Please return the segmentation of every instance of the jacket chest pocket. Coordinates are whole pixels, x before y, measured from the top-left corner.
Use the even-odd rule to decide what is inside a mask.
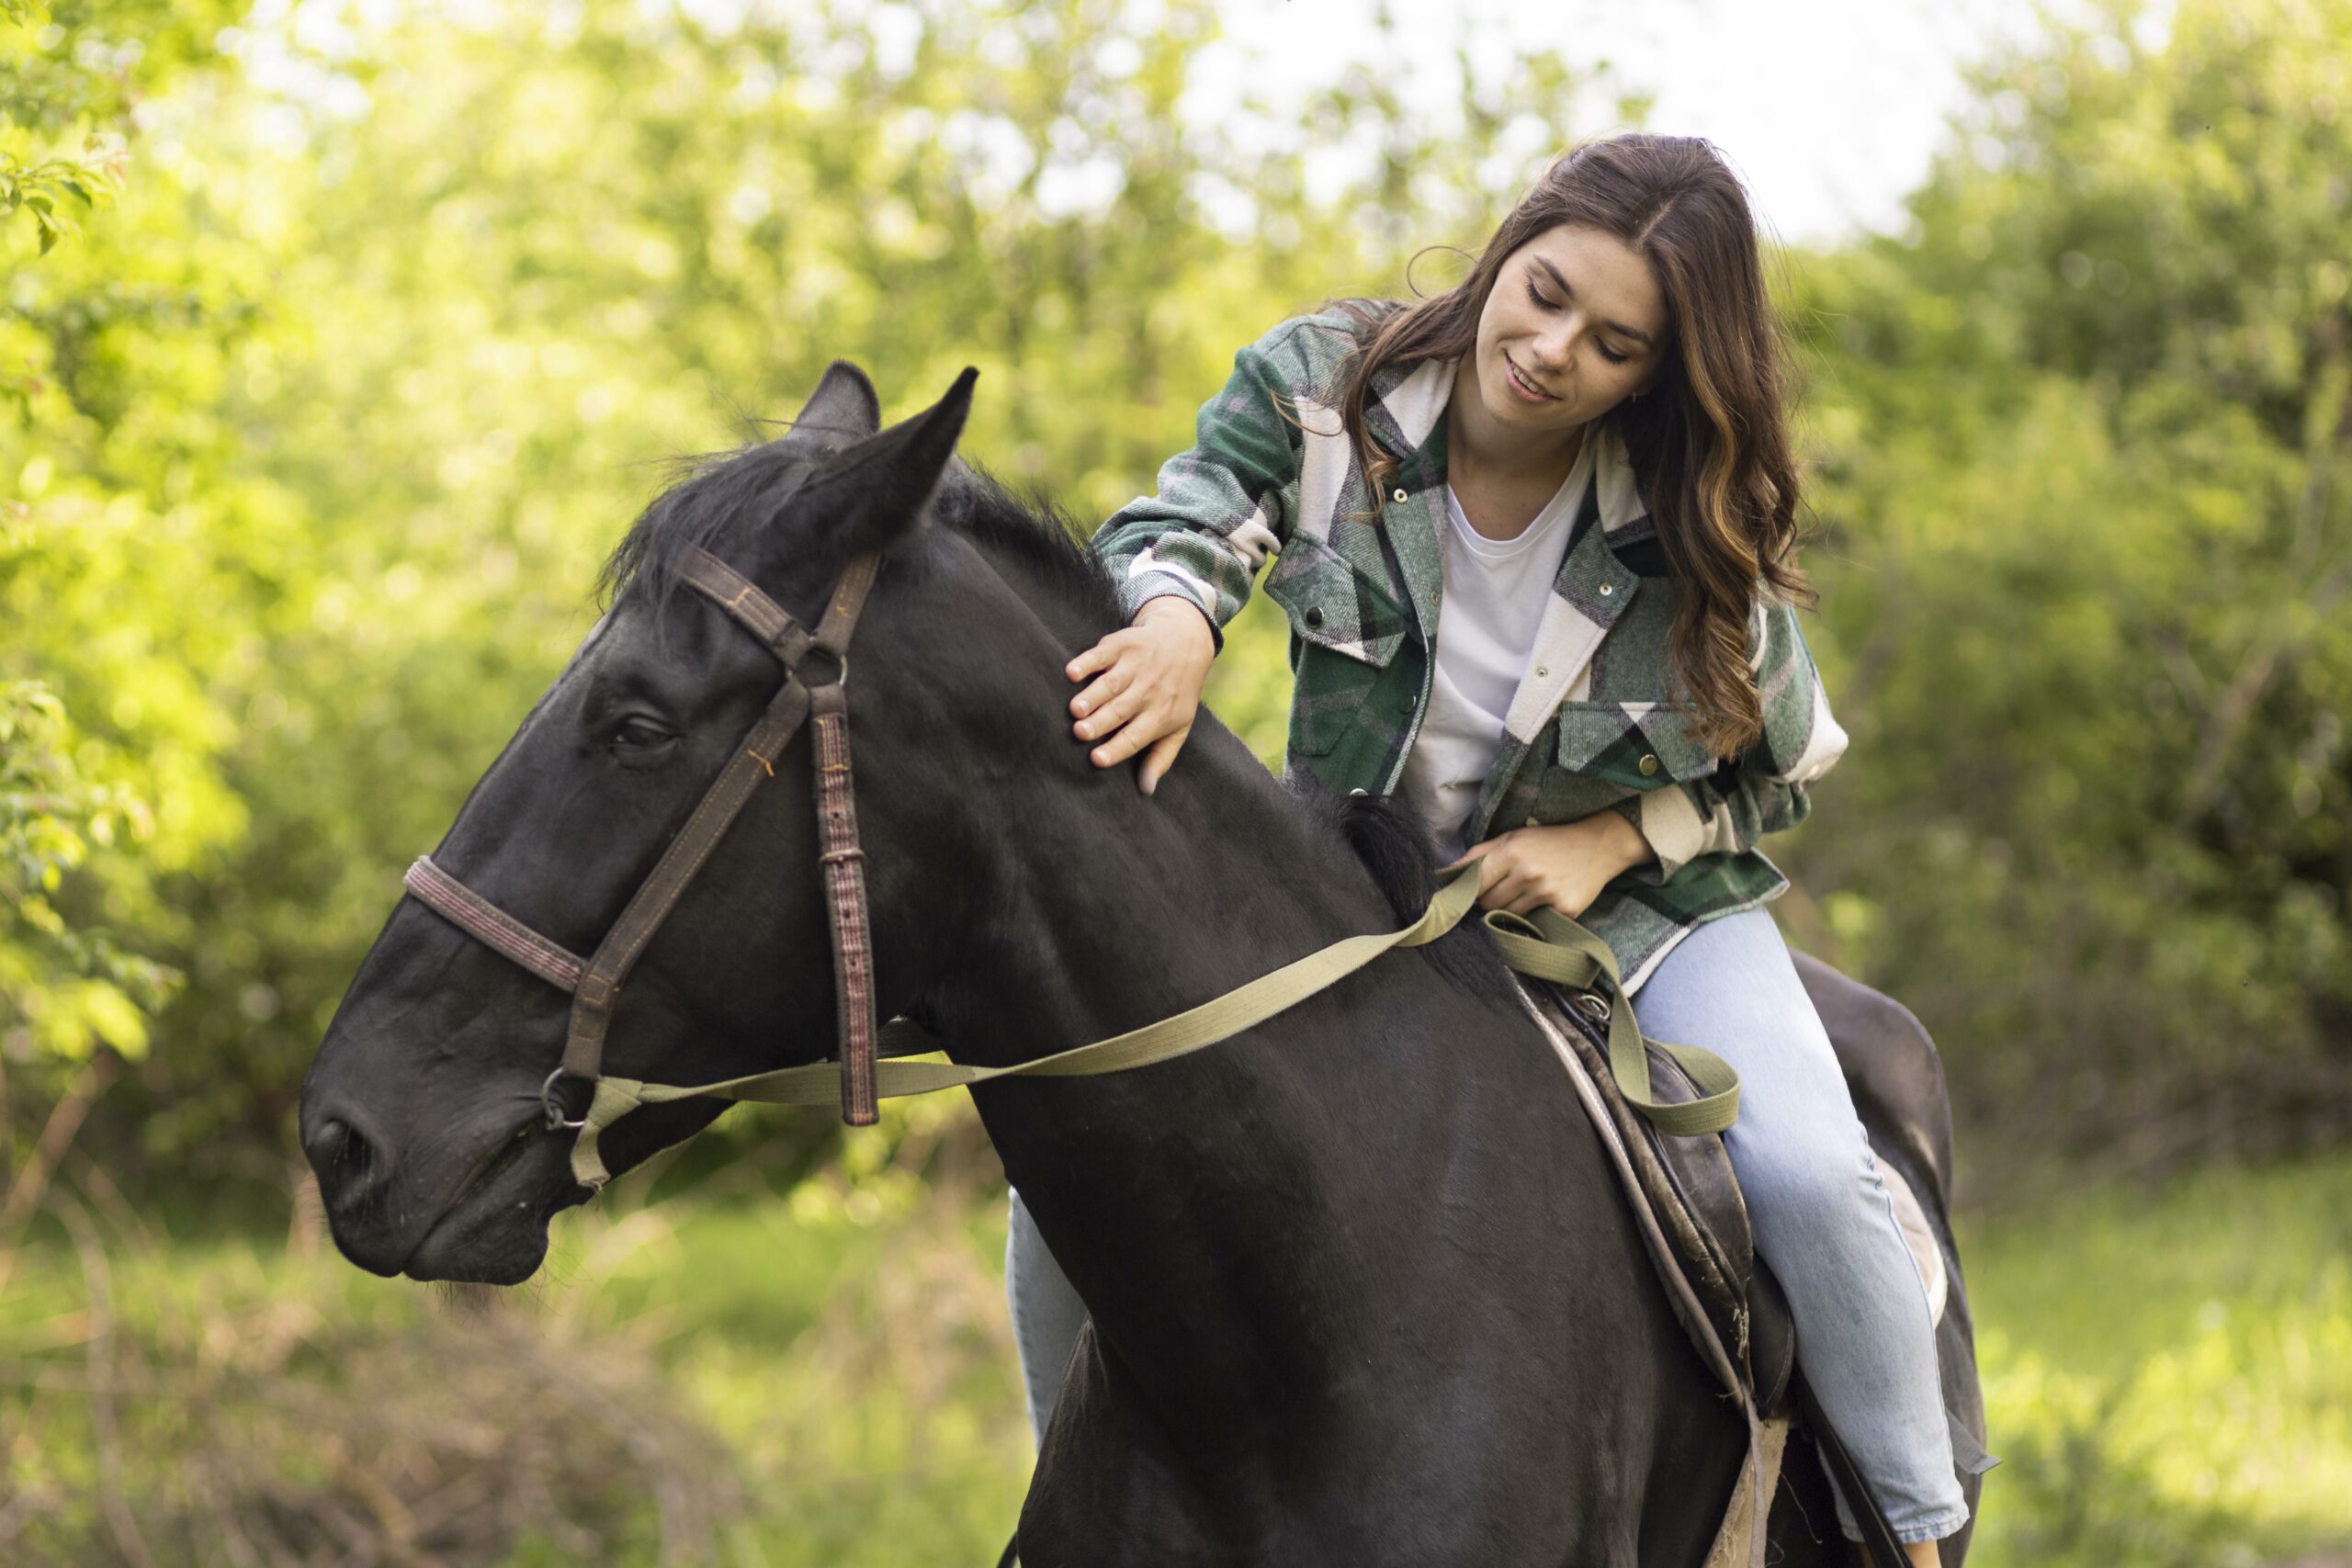
[[[1375,581],[1328,546],[1305,535],[1294,536],[1265,580],[1264,592],[1284,608],[1292,632],[1292,662],[1295,679],[1289,739],[1291,750],[1305,756],[1324,756],[1344,737],[1414,625],[1409,611],[1399,606],[1385,585]]]
[[[1690,719],[1667,704],[1564,703],[1559,710],[1555,759],[1559,766],[1577,774],[1601,779],[1632,790],[1645,791],[1712,774],[1721,767],[1721,760],[1695,737]]]
[[[1385,583],[1376,581],[1329,546],[1303,534],[1291,540],[1266,578],[1263,591],[1283,606],[1296,637],[1376,669],[1387,665],[1414,624],[1410,613],[1399,605]]]

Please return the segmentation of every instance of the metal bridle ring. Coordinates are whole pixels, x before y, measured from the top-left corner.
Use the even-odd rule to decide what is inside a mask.
[[[806,686],[812,688],[845,683],[849,662],[847,649],[838,651],[812,644],[803,655],[801,662],[792,668],[791,673]],[[831,671],[821,678],[811,679],[807,667],[811,657],[821,659],[831,666]]]
[[[577,1130],[584,1128],[588,1124],[585,1117],[576,1120],[567,1120],[554,1095],[555,1084],[568,1070],[560,1065],[543,1082],[541,1099],[546,1119],[546,1125],[548,1130]]]

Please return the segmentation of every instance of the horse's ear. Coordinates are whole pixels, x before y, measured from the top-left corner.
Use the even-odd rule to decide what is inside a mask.
[[[880,426],[879,401],[869,378],[858,366],[842,358],[831,363],[819,385],[781,441],[785,446],[830,455],[874,435]]]
[[[967,367],[942,399],[931,408],[830,457],[794,498],[795,506],[820,507],[828,528],[849,536],[842,543],[851,554],[886,547],[916,524],[952,457],[968,412],[978,368]]]

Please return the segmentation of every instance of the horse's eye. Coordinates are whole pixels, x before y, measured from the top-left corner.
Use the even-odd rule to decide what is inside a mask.
[[[633,715],[621,719],[614,728],[609,739],[611,746],[625,756],[632,754],[641,756],[665,748],[677,738],[673,733],[649,718]]]

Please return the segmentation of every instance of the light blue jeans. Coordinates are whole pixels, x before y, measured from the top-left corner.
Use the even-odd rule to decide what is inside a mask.
[[[1709,920],[1680,941],[1634,997],[1642,1031],[1653,1038],[1709,1048],[1729,1061],[1743,1079],[1738,1120],[1724,1137],[1748,1205],[1757,1249],[1782,1283],[1799,1329],[1799,1364],[1820,1404],[1904,1542],[1941,1540],[1969,1517],[1951,1452],[1925,1283],[1911,1258],[1832,1048],[1770,914],[1761,908]],[[1033,1427],[1041,1436],[1086,1312],[1013,1193],[1007,1256],[1008,1290]],[[1851,1540],[1860,1534],[1843,1495],[1837,1499],[1841,1526]]]

